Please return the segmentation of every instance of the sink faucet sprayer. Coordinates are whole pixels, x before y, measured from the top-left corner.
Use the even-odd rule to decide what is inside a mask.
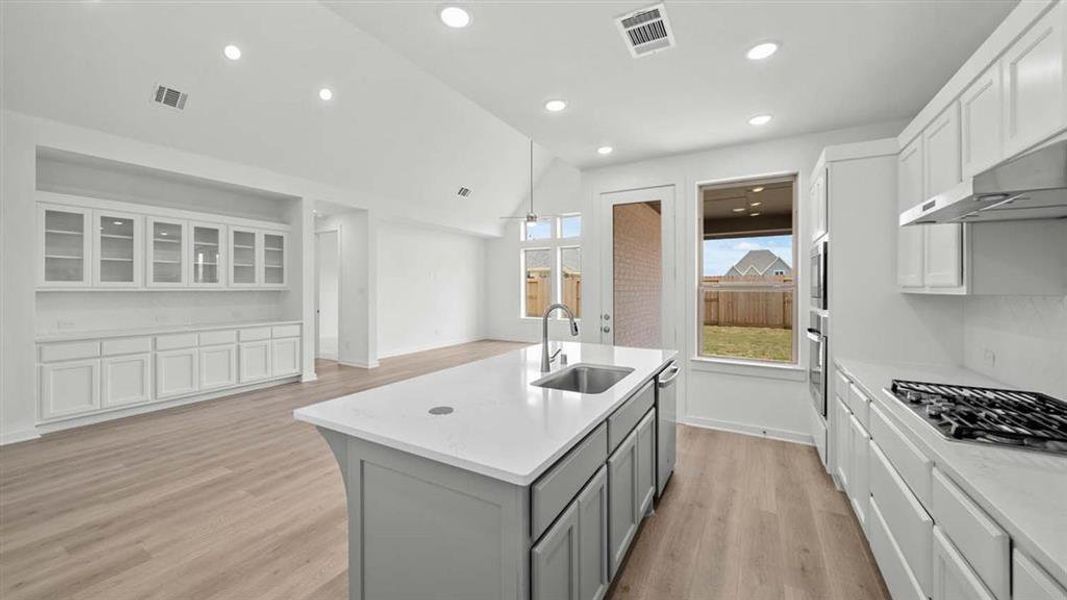
[[[542,340],[542,349],[541,372],[545,373],[549,372],[551,368],[551,364],[555,358],[562,350],[562,348],[558,349],[550,355],[548,348],[548,320],[551,313],[558,309],[563,311],[569,319],[571,332],[571,336],[579,336],[578,326],[571,310],[565,305],[558,302],[547,307],[542,318],[543,331]]]

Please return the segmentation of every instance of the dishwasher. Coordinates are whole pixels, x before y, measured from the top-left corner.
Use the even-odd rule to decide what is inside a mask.
[[[657,375],[656,394],[657,424],[657,457],[656,498],[662,495],[667,482],[674,470],[676,457],[677,388],[676,384],[680,369],[677,363],[673,361]]]

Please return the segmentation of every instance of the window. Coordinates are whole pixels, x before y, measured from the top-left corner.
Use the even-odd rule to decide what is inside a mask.
[[[579,319],[581,315],[581,249],[578,243],[581,233],[581,216],[577,214],[542,219],[534,223],[523,223],[521,229],[522,301],[521,316],[540,318],[551,303],[561,302],[568,306]]]
[[[794,232],[795,176],[704,186],[699,189],[701,212],[700,272],[697,290],[699,355],[706,357],[778,363],[796,363],[795,259]]]

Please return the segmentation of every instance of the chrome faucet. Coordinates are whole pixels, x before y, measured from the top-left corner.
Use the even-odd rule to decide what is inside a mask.
[[[578,336],[579,332],[578,327],[572,312],[566,305],[560,303],[556,303],[549,306],[545,311],[542,318],[542,349],[541,372],[546,373],[551,370],[551,364],[562,349],[558,349],[550,355],[548,348],[548,320],[551,313],[558,309],[563,311],[569,319],[571,332],[571,336]]]

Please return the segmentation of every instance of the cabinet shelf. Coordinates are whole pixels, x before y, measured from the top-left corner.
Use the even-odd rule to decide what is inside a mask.
[[[77,236],[81,236],[85,233],[80,231],[75,231],[55,229],[46,229],[44,233],[51,234],[64,235]]]
[[[236,264],[236,263],[232,266],[239,268],[254,268],[255,264]]]
[[[236,249],[255,249],[255,245],[243,245],[235,244],[232,246]]]
[[[124,262],[122,263],[129,262],[131,263],[135,260],[131,258],[115,258],[101,257],[101,262]]]
[[[129,235],[104,234],[100,234],[100,238],[105,239],[112,239],[133,240],[135,236]]]
[[[46,259],[71,260],[84,260],[84,257],[80,256],[66,255],[45,255]]]
[[[159,243],[180,244],[182,240],[178,239],[166,239],[154,238],[153,241]]]
[[[169,260],[153,260],[153,264],[178,264],[178,265],[182,264],[182,261],[178,260],[171,261]]]

